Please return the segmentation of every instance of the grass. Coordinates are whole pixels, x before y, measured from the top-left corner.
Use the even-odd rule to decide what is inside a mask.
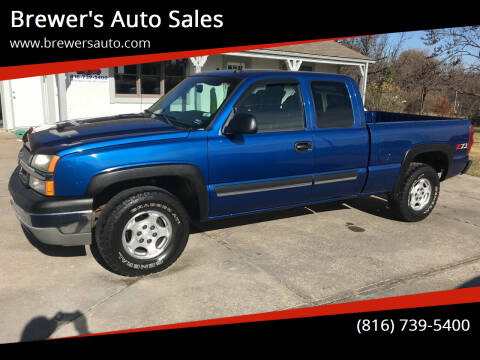
[[[467,174],[475,176],[480,177],[480,126],[479,128],[478,126],[474,128],[474,143],[470,152],[469,157],[472,161],[472,164]]]

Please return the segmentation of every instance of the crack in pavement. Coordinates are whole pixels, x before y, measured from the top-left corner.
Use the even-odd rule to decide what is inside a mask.
[[[324,305],[342,302],[349,302],[345,300],[357,298],[360,295],[370,295],[378,292],[384,290],[392,289],[398,285],[413,280],[431,276],[480,261],[480,254],[455,262],[406,275],[391,279],[387,279],[355,289],[343,292],[305,304],[301,307],[308,306],[315,306]]]
[[[240,260],[246,263],[250,266],[264,273],[303,301],[301,304],[291,307],[285,309],[291,309],[332,304],[342,302],[348,302],[349,299],[355,299],[362,295],[371,295],[379,292],[383,290],[388,290],[408,281],[431,276],[466,265],[480,261],[480,254],[461,260],[451,263],[391,279],[385,279],[359,288],[348,290],[320,299],[315,300],[309,295],[285,281],[261,266],[249,260],[250,256],[239,249],[233,246],[227,241],[223,239],[215,237],[205,232],[201,232],[200,234],[235,253]],[[126,290],[133,285],[144,279],[157,274],[152,274],[133,279],[125,286],[92,305],[81,314],[67,321],[59,321],[57,328],[53,335],[66,326],[73,323],[82,317],[86,317],[93,312],[96,307],[103,304]],[[464,220],[457,218],[453,218],[454,220],[471,225],[476,227],[480,227],[480,225]],[[315,214],[315,211],[305,206],[306,209]],[[441,216],[446,215],[436,213]]]
[[[121,288],[97,302],[89,307],[84,311],[80,311],[79,315],[70,319],[67,321],[57,321],[57,327],[54,332],[49,338],[54,338],[56,337],[51,337],[61,329],[67,326],[67,325],[75,323],[75,321],[83,317],[87,318],[88,314],[92,312],[95,308],[102,304],[106,302],[110,299],[118,295],[133,285],[142,280],[156,274],[150,274],[145,276],[130,279],[130,282],[125,286]],[[80,335],[85,335],[83,334],[77,334]]]
[[[450,215],[446,215],[440,212],[435,212],[434,215],[438,215],[438,216],[451,219],[458,222],[467,224],[471,225],[475,227],[480,227],[480,225],[479,225],[468,220],[456,217]]]

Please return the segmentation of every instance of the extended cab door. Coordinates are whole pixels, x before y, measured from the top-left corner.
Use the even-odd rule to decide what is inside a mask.
[[[338,81],[324,80],[320,78],[314,79],[310,82],[310,92],[312,104],[311,108],[314,125],[313,143],[314,153],[314,182],[312,194],[312,201],[344,197],[360,193],[366,179],[369,153],[369,140],[368,131],[364,123],[363,114],[363,104],[357,87],[353,80],[341,77]]]
[[[312,181],[313,153],[312,143],[313,139],[311,128],[307,125],[302,94],[297,79],[269,79],[255,82],[245,89],[234,105],[226,124],[235,113],[247,113],[255,116],[258,129],[258,133],[248,134],[224,135],[222,131],[210,132],[208,136],[210,217],[212,217],[275,207],[309,201],[311,195]]]

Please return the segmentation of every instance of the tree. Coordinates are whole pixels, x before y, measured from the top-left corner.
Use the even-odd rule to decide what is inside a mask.
[[[387,34],[366,36],[339,40],[338,42],[345,46],[357,51],[375,61],[375,63],[368,66],[368,80],[366,92],[365,103],[366,108],[371,109],[387,111],[403,111],[405,101],[402,90],[394,83],[393,76],[393,69],[392,65],[397,59],[405,39],[405,34],[401,33],[399,37],[395,38]],[[341,68],[341,73],[348,75],[356,80],[358,85],[361,76],[359,70],[349,66],[345,66]]]
[[[464,62],[465,57],[473,62],[466,68],[471,71],[480,71],[480,26],[465,27],[428,30],[422,38],[425,45],[433,47],[432,56],[444,62],[447,62],[455,65]]]
[[[416,50],[407,50],[401,53],[395,64],[395,79],[399,86],[410,94],[410,98],[407,105],[408,110],[422,114],[424,112],[425,102],[428,92],[435,89],[438,89],[440,84],[439,79],[443,71],[443,69],[438,61],[428,56],[424,51]]]
[[[387,34],[364,36],[339,40],[338,42],[356,51],[357,51],[375,61],[375,63],[370,65],[368,71],[368,77],[370,81],[378,83],[380,87],[384,81],[388,80],[392,72],[391,64],[397,60],[401,49],[405,40],[405,33],[401,33],[397,40],[393,40],[392,36]]]

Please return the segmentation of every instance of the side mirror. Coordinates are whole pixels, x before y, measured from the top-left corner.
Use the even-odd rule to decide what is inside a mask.
[[[257,132],[257,125],[255,117],[251,114],[243,113],[238,113],[232,118],[230,122],[224,130],[223,132],[225,135],[242,134],[252,134]]]

